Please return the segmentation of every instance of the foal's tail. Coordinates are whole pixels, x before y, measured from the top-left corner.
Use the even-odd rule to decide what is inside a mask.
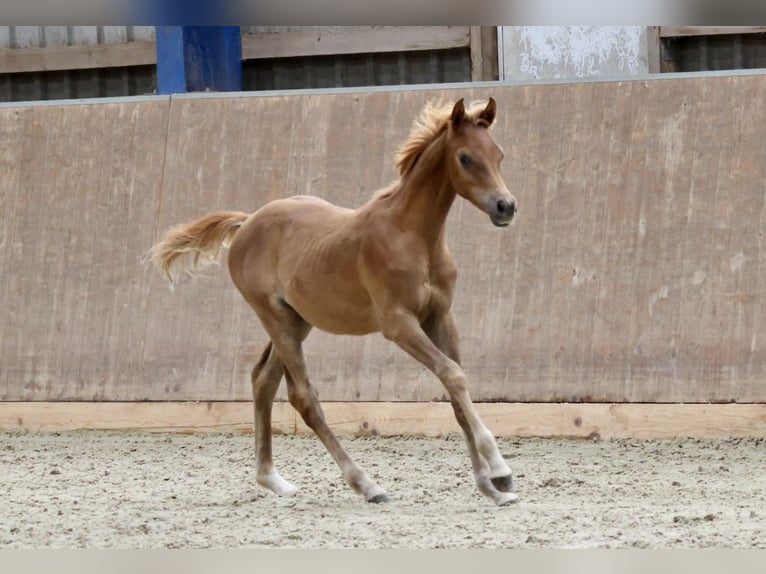
[[[150,256],[153,262],[170,281],[174,281],[173,267],[177,262],[180,266],[180,271],[192,274],[200,267],[215,261],[219,254],[221,247],[227,247],[242,224],[250,216],[246,213],[233,211],[224,211],[210,214],[198,220],[185,224],[174,226],[166,233],[162,240],[153,246],[150,251]],[[193,254],[193,257],[180,259],[186,254]]]

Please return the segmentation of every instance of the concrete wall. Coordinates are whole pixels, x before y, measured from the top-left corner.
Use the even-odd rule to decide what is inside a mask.
[[[540,401],[634,401],[645,402],[766,401],[766,308],[762,285],[766,284],[766,144],[761,126],[766,115],[766,75],[729,77],[312,95],[153,99],[120,103],[0,108],[0,384],[0,400],[248,400],[249,372],[266,341],[257,320],[219,267],[171,292],[156,272],[141,262],[147,250],[166,227],[218,209],[254,210],[270,199],[308,192],[345,205],[356,206],[395,177],[391,156],[426,99],[494,96],[500,105],[495,136],[505,149],[504,175],[521,203],[518,223],[506,230],[495,229],[470,204],[456,202],[447,237],[461,269],[454,310],[462,333],[464,365],[477,400]],[[435,377],[381,337],[341,338],[312,332],[305,347],[312,378],[324,400],[425,401],[444,397]]]
[[[649,73],[647,46],[647,28],[640,26],[506,26],[498,28],[498,43],[500,78],[507,80],[555,79],[580,79],[594,77],[610,78],[643,75]]]

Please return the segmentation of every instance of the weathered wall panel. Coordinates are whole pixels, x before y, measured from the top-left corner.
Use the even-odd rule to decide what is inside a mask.
[[[5,160],[0,188],[3,201],[0,247],[0,301],[3,317],[0,333],[0,394],[6,398],[107,400],[119,395],[142,399],[139,368],[144,338],[148,278],[142,273],[141,259],[155,231],[165,147],[168,101],[85,106],[61,106],[0,109],[0,142]]]
[[[468,82],[471,78],[471,58],[469,49],[455,48],[455,49],[408,52],[392,52],[373,54],[348,54],[329,56],[318,56],[244,61],[243,66],[243,84],[247,90],[274,90],[345,87]]]
[[[498,28],[498,54],[500,61],[500,78],[508,80],[550,79],[579,79],[591,77],[615,78],[644,75],[649,72],[647,45],[647,28],[640,26],[504,26]]]
[[[391,157],[426,98],[496,97],[500,105],[495,137],[505,148],[504,176],[521,203],[520,219],[511,229],[497,230],[474,208],[459,200],[450,217],[448,239],[461,269],[454,310],[462,333],[464,365],[477,400],[544,401],[766,401],[766,309],[762,290],[766,279],[766,141],[761,125],[766,115],[766,75],[438,90],[257,97],[174,98],[169,109],[161,102],[107,106],[4,109],[0,132],[3,155],[0,301],[11,314],[2,326],[0,399],[227,400],[249,398],[249,372],[266,340],[255,317],[231,285],[223,265],[170,292],[155,272],[139,262],[161,229],[218,209],[253,210],[270,199],[307,192],[347,205],[358,205],[395,176]],[[403,401],[440,399],[444,391],[430,374],[381,337],[339,338],[312,332],[305,353],[322,399]],[[85,130],[94,141],[80,145]]]

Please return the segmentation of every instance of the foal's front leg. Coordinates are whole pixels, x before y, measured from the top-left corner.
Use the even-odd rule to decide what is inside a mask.
[[[513,488],[512,476],[505,463],[497,464],[497,459],[494,459],[495,465],[487,470],[487,466],[492,464],[493,459],[485,460],[479,453],[476,442],[461,405],[452,400],[452,404],[457,419],[466,436],[469,449],[477,480],[481,472],[485,472],[489,476],[494,487],[501,492],[511,492]],[[436,347],[450,359],[460,366],[461,362],[459,347],[459,333],[451,311],[447,310],[446,312],[433,315],[422,325],[423,330]],[[479,490],[483,490],[481,484]]]
[[[441,380],[448,392],[458,421],[466,436],[478,489],[486,496],[490,498],[498,505],[506,505],[517,500],[517,494],[498,489],[511,487],[511,472],[500,453],[493,435],[482,422],[471,401],[467,388],[465,376],[459,364],[444,353],[424,331],[414,315],[403,310],[389,314],[386,318],[384,335],[428,368]],[[446,317],[444,322],[437,321],[431,329],[431,336],[440,341],[454,356],[458,357],[457,342],[457,334],[451,317]]]

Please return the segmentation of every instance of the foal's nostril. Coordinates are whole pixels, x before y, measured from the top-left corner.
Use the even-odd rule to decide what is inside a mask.
[[[504,199],[497,200],[496,206],[498,214],[503,215],[507,215],[512,218],[516,212],[516,201],[509,202]]]

